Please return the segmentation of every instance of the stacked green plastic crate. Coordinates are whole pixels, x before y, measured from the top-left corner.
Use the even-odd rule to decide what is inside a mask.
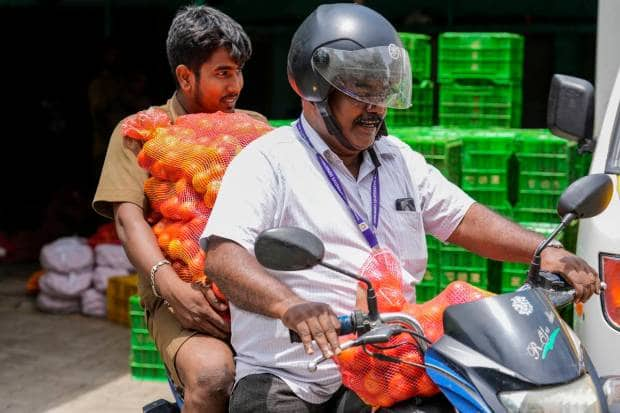
[[[524,44],[524,36],[508,33],[444,33],[439,36],[438,47],[439,113],[439,124],[443,126],[457,126],[471,128],[506,127],[519,127],[521,123],[522,103],[522,88]]]
[[[167,376],[166,369],[158,351],[147,329],[144,315],[144,311],[140,304],[140,299],[138,295],[132,295],[129,299],[129,314],[131,330],[131,347],[130,364],[132,376],[134,379],[146,381],[167,381]]]
[[[270,118],[269,123],[272,127],[277,128],[283,126],[290,126],[293,121],[294,123],[294,119],[271,119]]]
[[[555,136],[546,130],[519,130],[515,143],[515,151],[518,162],[518,171],[514,173],[518,178],[518,195],[514,210],[515,218],[518,222],[548,222],[557,223],[559,219],[556,210],[559,197],[565,188],[578,177],[585,173],[587,158],[580,160],[581,165],[575,165],[578,158],[575,143]]]
[[[412,107],[405,109],[388,109],[386,116],[386,123],[388,127],[411,126],[429,126],[433,124],[433,117],[434,99],[433,95],[434,85],[431,79],[431,49],[430,36],[422,34],[406,33],[399,33],[404,49],[408,51],[412,73]]]
[[[426,271],[420,283],[416,285],[416,303],[422,303],[428,301],[437,295],[440,291],[440,260],[439,251],[441,242],[432,236],[427,234],[426,238],[428,258]]]

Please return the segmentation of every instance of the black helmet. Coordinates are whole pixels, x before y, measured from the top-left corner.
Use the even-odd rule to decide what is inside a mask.
[[[325,101],[333,87],[354,98],[375,105],[398,108],[410,107],[411,91],[411,70],[407,54],[394,27],[382,16],[373,10],[364,6],[348,3],[335,4],[321,5],[310,15],[304,21],[293,36],[288,56],[287,69],[289,82],[298,95],[311,102]]]

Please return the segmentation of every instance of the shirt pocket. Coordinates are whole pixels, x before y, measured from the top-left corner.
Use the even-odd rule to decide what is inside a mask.
[[[426,242],[422,216],[421,212],[413,211],[393,211],[394,224],[393,229],[393,238],[395,250],[405,269],[416,278],[424,272],[426,266],[427,258]]]

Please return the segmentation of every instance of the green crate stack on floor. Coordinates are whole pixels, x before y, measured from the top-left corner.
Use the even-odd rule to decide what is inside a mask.
[[[431,79],[431,49],[430,36],[424,34],[406,33],[399,33],[404,49],[408,51],[412,73],[412,107],[405,109],[388,109],[386,116],[386,122],[388,129],[392,127],[409,126],[429,126],[433,124],[434,96],[434,85]]]
[[[417,152],[423,155],[427,162],[435,167],[447,178],[452,182],[458,185],[461,181],[462,142],[458,132],[454,130],[434,127],[402,127],[390,129],[390,134],[397,137]]]
[[[515,144],[515,151],[518,162],[518,171],[514,174],[518,175],[518,188],[516,204],[514,210],[515,219],[519,222],[547,222],[556,223],[560,221],[557,213],[557,203],[560,195],[568,185],[583,173],[584,165],[576,166],[577,152],[576,143],[552,135],[549,131],[541,129],[521,129],[518,134]]]
[[[130,365],[132,377],[137,380],[148,381],[167,381],[167,375],[165,366],[162,360],[153,340],[148,331],[144,315],[144,310],[140,304],[140,299],[138,295],[132,295],[129,299],[129,314],[131,330],[131,346]]]
[[[439,119],[439,125],[472,128],[504,127],[509,128],[520,127],[522,111],[522,87],[524,44],[523,36],[510,33],[459,33],[452,32],[440,34],[438,42]]]

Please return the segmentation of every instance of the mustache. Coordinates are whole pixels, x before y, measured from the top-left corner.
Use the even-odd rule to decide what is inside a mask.
[[[383,121],[382,117],[376,114],[372,113],[364,115],[357,117],[354,122],[358,124],[362,122],[375,122],[379,124]]]

